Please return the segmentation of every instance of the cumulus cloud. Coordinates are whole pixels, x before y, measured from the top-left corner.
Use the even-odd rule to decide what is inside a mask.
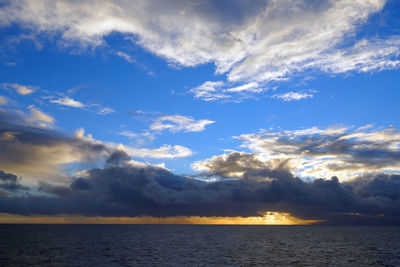
[[[211,176],[216,176],[222,178],[232,178],[255,179],[266,180],[270,176],[264,171],[277,169],[284,170],[288,161],[284,160],[278,159],[273,159],[266,161],[257,154],[238,152],[231,152],[233,153],[216,156],[202,161],[198,161],[192,164],[192,168],[204,175]]]
[[[193,90],[195,97],[209,101],[233,97],[240,92],[250,94],[261,93],[264,89],[266,84],[272,81],[285,80],[295,75],[311,69],[331,73],[380,71],[399,67],[400,36],[378,36],[368,39],[345,38],[355,35],[363,24],[367,23],[370,16],[383,10],[386,0],[349,1],[343,0],[338,1],[326,0],[316,2],[306,0],[296,1],[258,0],[249,2],[236,0],[227,4],[220,1],[190,1],[172,0],[162,2],[151,0],[130,2],[126,1],[87,0],[81,1],[17,0],[6,2],[0,9],[0,25],[6,26],[15,23],[31,30],[33,34],[43,32],[54,35],[60,35],[64,44],[95,47],[105,44],[104,37],[113,32],[119,32],[135,43],[174,64],[181,66],[194,66],[205,63],[214,63],[216,67],[216,74],[226,74],[226,81],[207,82]],[[133,60],[121,50],[118,55],[128,60]]]
[[[209,120],[205,119],[197,121],[190,117],[179,115],[167,115],[165,116],[161,116],[156,119],[150,126],[150,130],[157,131],[168,130],[172,132],[178,132],[182,131],[187,132],[200,132],[204,130],[207,125],[214,123],[214,121]]]
[[[36,89],[37,91],[37,87],[26,85],[22,85],[15,83],[4,83],[2,84],[3,88],[10,88],[15,90],[18,94],[23,95],[27,95],[33,93]]]
[[[0,121],[0,169],[23,176],[34,177],[53,177],[61,172],[62,165],[74,162],[92,162],[108,154],[109,148],[102,144],[83,138],[78,135],[74,136],[66,136],[50,129],[39,127],[30,123],[30,119],[25,119],[20,113],[14,114],[7,112],[3,112]]]
[[[243,142],[243,146],[258,154],[258,157],[264,161],[277,160],[285,160],[295,173],[303,177],[324,177],[337,176],[343,179],[372,173],[387,172],[400,172],[400,134],[399,130],[394,128],[380,129],[372,129],[370,124],[368,127],[362,127],[355,129],[344,127],[335,127],[324,129],[314,127],[302,130],[284,131],[277,132],[265,131],[255,134],[244,134],[236,137]]]
[[[88,163],[99,164],[107,157],[115,151],[124,150],[132,157],[161,158],[169,158],[186,157],[192,155],[192,151],[184,146],[174,145],[164,145],[158,148],[136,148],[113,143],[107,143],[96,140],[89,134],[85,134],[84,128],[78,129],[73,136],[66,135],[53,130],[40,123],[36,123],[32,120],[31,116],[35,117],[35,119],[49,123],[53,121],[49,116],[31,107],[32,116],[16,111],[16,112],[0,110],[0,169],[23,176],[27,176],[33,179],[56,176],[60,174],[64,165],[72,163]]]
[[[357,129],[349,134],[348,128],[331,128],[327,129],[313,128],[295,131],[241,136],[246,146],[263,151],[251,153],[236,152],[211,158],[194,164],[199,173],[197,177],[189,177],[175,174],[163,167],[159,167],[131,160],[132,156],[169,158],[191,153],[186,148],[177,146],[164,146],[159,149],[137,149],[96,141],[81,128],[72,136],[66,136],[49,129],[34,127],[18,113],[1,112],[0,117],[0,179],[0,213],[48,215],[69,214],[92,216],[243,216],[256,216],[266,211],[286,212],[303,219],[327,220],[336,223],[365,221],[366,215],[371,222],[386,223],[400,223],[400,211],[398,203],[400,195],[399,175],[379,172],[388,169],[389,163],[398,164],[399,132],[393,129],[376,130],[366,127]],[[294,155],[304,156],[308,159],[325,159],[335,155],[336,162],[367,168],[367,163],[374,172],[365,172],[352,179],[340,182],[339,178],[304,180],[295,176],[294,160],[299,160]],[[90,162],[104,163],[103,167],[76,172],[77,177],[67,179],[61,184],[51,170],[58,169],[63,163]],[[17,192],[28,190],[17,176],[29,177],[35,174],[39,177],[35,181],[41,180],[38,187],[39,193],[22,194]],[[212,181],[203,178],[211,176],[217,177]]]
[[[0,196],[0,212],[25,215],[38,214],[46,215],[65,214],[92,216],[153,216],[157,217],[178,216],[258,216],[265,211],[277,211],[289,213],[299,218],[325,220],[334,223],[348,223],[350,219],[357,224],[362,217],[362,222],[366,223],[366,216],[370,219],[369,223],[400,223],[399,189],[400,179],[398,175],[384,175],[361,177],[349,182],[342,183],[335,177],[328,179],[317,179],[307,182],[294,176],[284,168],[269,169],[268,167],[258,168],[256,172],[251,169],[245,170],[247,179],[228,179],[212,182],[207,182],[174,174],[164,168],[132,162],[127,154],[120,151],[110,155],[104,168],[87,169],[85,177],[75,178],[69,186],[62,186],[45,183],[40,184],[40,191],[49,196],[33,195],[14,197]],[[232,159],[226,159],[232,163],[244,155],[234,154]],[[252,159],[246,156],[245,162],[251,163]],[[261,166],[256,159],[253,166]],[[264,179],[252,179],[262,175]],[[391,191],[383,190],[390,187]]]

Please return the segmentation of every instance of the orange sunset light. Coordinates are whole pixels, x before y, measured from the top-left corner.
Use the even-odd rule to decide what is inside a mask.
[[[35,215],[29,216],[6,214],[0,214],[0,223],[6,224],[9,223],[32,224],[194,224],[217,225],[307,225],[321,222],[321,220],[306,220],[295,217],[288,213],[280,212],[264,212],[261,216],[247,217],[211,217],[191,216],[157,217],[146,216],[134,217],[99,217],[101,216],[90,217],[75,215],[71,216],[67,215],[58,215],[54,216],[42,215]]]

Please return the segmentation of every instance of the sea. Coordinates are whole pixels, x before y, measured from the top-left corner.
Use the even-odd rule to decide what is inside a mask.
[[[334,226],[253,226],[167,225],[0,225],[0,266],[400,266],[400,227]]]

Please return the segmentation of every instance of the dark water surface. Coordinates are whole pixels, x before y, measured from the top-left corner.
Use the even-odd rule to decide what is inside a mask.
[[[341,227],[319,226],[206,226],[184,225],[0,225],[0,266],[146,266],[372,266],[400,266],[400,227]]]

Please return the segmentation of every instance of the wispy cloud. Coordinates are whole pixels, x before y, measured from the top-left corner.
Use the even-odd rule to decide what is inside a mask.
[[[54,100],[50,100],[51,103],[54,103],[66,106],[77,108],[84,108],[85,106],[85,105],[78,101],[73,99],[66,96],[65,97]]]
[[[161,116],[156,119],[151,125],[149,130],[155,131],[159,131],[168,130],[172,132],[178,132],[182,131],[187,132],[199,132],[204,131],[206,126],[215,122],[210,120],[205,119],[201,120],[196,120],[190,117],[179,115],[168,115],[166,116]]]
[[[16,23],[29,28],[33,34],[61,32],[61,42],[70,45],[78,45],[84,48],[90,46],[94,47],[104,44],[104,37],[113,32],[121,32],[138,44],[155,54],[178,66],[194,66],[211,62],[215,64],[217,74],[225,74],[227,78],[220,81],[204,83],[192,91],[195,97],[208,101],[241,97],[236,93],[259,94],[270,81],[286,80],[309,70],[331,73],[362,72],[380,71],[399,67],[400,41],[399,35],[381,36],[377,34],[374,38],[345,42],[345,37],[356,34],[360,26],[366,23],[371,15],[381,11],[385,4],[386,0],[350,1],[321,1],[314,3],[305,0],[297,1],[257,1],[249,5],[245,2],[235,1],[228,7],[220,8],[216,2],[208,1],[194,4],[190,1],[180,2],[168,2],[168,8],[161,7],[158,1],[138,1],[143,4],[124,2],[110,4],[107,0],[97,3],[94,11],[92,0],[73,2],[56,1],[40,0],[33,3],[26,0],[10,1],[0,9],[2,26]],[[126,52],[120,51],[116,54],[130,62],[132,59]]]
[[[23,85],[15,83],[2,83],[4,84],[0,84],[5,88],[10,88],[15,90],[18,94],[23,95],[27,95],[32,93],[39,88],[33,86],[27,85]]]
[[[84,104],[81,102],[67,96],[64,96],[64,97],[56,99],[50,100],[50,103],[53,103],[65,106],[82,109],[96,113],[100,115],[105,115],[116,112],[110,107],[106,107],[99,104]]]
[[[8,98],[4,96],[0,96],[0,107],[2,105],[6,105],[9,101],[9,99]]]
[[[126,60],[127,62],[132,63],[136,63],[136,59],[135,61],[131,56],[124,52],[120,51],[116,52],[116,54],[117,55],[122,58]]]
[[[134,157],[145,158],[166,158],[171,159],[175,158],[188,157],[192,155],[194,153],[188,148],[183,146],[177,145],[164,145],[158,148],[143,148],[125,147],[126,151],[131,155]]]
[[[88,87],[88,84],[80,84],[78,85],[73,87],[67,90],[67,93],[70,94],[76,93],[78,91],[84,88]]]
[[[313,98],[314,95],[312,93],[302,92],[288,92],[286,93],[280,94],[276,94],[271,97],[275,98],[280,99],[287,102],[291,101],[295,101],[303,99],[312,98]]]
[[[193,94],[195,98],[197,98],[206,101],[214,101],[237,102],[254,95],[266,90],[256,82],[252,82],[244,84],[237,86],[227,86],[224,82],[218,81],[216,82],[208,81],[203,84],[197,87],[191,89],[189,92]]]
[[[31,115],[31,120],[36,121],[47,123],[46,125],[50,125],[54,123],[55,121],[55,119],[51,116],[34,107],[35,106],[31,106],[27,107],[29,108]]]
[[[147,131],[140,133],[136,133],[132,131],[127,130],[119,132],[119,135],[127,137],[131,139],[134,139],[138,145],[143,145],[149,142],[150,142],[154,141],[155,137],[155,134],[151,132]]]
[[[177,115],[163,115],[159,112],[148,112],[139,110],[137,111],[128,111],[131,115],[138,119],[146,121],[152,121],[148,129],[142,132],[135,132],[127,130],[121,131],[119,134],[135,140],[138,144],[142,144],[153,141],[156,137],[164,131],[168,131],[172,133],[186,132],[201,132],[205,130],[208,125],[215,123],[216,122],[208,119],[197,120],[189,116]]]

